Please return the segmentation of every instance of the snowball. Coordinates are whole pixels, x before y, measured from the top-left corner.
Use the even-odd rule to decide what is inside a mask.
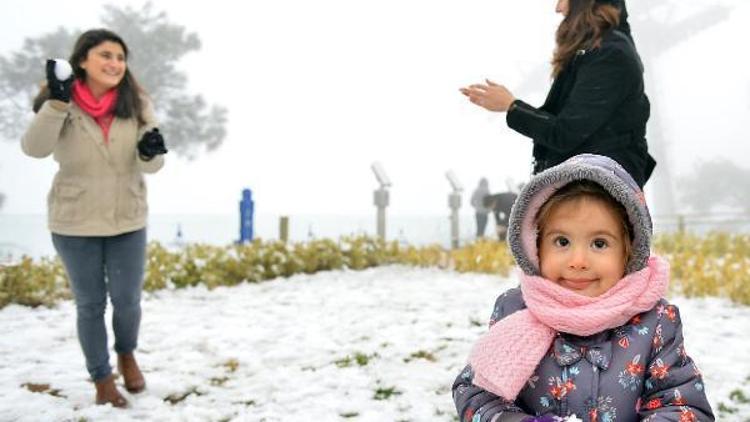
[[[67,80],[71,76],[72,72],[72,68],[70,64],[64,59],[55,59],[55,75],[59,81],[63,81]]]

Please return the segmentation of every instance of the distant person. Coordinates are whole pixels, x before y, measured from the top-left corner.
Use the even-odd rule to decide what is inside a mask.
[[[117,362],[126,389],[133,394],[145,389],[145,380],[134,357],[141,318],[140,302],[145,268],[147,196],[143,173],[155,173],[163,166],[166,149],[163,138],[158,129],[150,101],[127,67],[128,47],[118,35],[103,28],[85,31],[77,40],[69,60],[73,75],[65,75],[65,61],[48,60],[46,64],[46,83],[34,101],[35,116],[22,139],[22,149],[29,157],[42,158],[52,154],[59,167],[48,196],[48,224],[54,246],[65,267],[76,303],[78,336],[85,358],[87,370],[96,387],[96,403],[126,408],[127,402],[115,385],[109,358],[107,332],[104,315],[108,295],[113,307],[114,348],[118,355]]]
[[[511,191],[494,194],[485,197],[485,205],[491,209],[495,222],[495,229],[498,240],[502,242],[506,240],[507,231],[511,209],[517,197],[517,194]]]
[[[604,155],[583,154],[538,174],[522,189],[511,213],[508,241],[513,257],[522,271],[520,285],[501,294],[496,301],[488,332],[478,340],[468,358],[469,365],[457,376],[452,389],[459,421],[535,422],[584,421],[715,421],[700,372],[686,351],[679,308],[664,299],[669,283],[669,265],[665,259],[650,255],[652,223],[641,189],[619,164]]]
[[[488,180],[485,178],[481,178],[477,187],[473,192],[470,201],[472,206],[475,210],[476,228],[476,238],[483,238],[486,228],[490,209],[485,204],[485,198],[490,194]]]
[[[650,114],[650,103],[644,92],[643,67],[632,39],[624,0],[558,0],[555,10],[565,16],[556,31],[556,46],[552,61],[553,84],[543,105],[536,108],[518,99],[504,86],[487,80],[485,84],[474,84],[459,90],[473,103],[493,112],[507,112],[506,121],[509,127],[533,140],[534,174],[581,153],[595,153],[611,157],[623,166],[642,188],[651,175],[656,163],[648,152],[646,137],[646,124]]]

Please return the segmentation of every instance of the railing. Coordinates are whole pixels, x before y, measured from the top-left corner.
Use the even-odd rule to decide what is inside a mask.
[[[700,233],[711,231],[743,232],[750,233],[750,212],[712,212],[710,213],[692,213],[665,215],[655,215],[653,218],[656,232],[692,231]]]

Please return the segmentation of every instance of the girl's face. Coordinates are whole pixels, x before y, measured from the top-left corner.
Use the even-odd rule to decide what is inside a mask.
[[[563,287],[585,296],[596,297],[606,292],[624,276],[626,261],[626,237],[617,213],[601,200],[584,196],[580,198],[562,202],[552,209],[543,223],[540,241],[539,252],[541,271],[543,277]]]
[[[567,16],[569,9],[569,0],[558,0],[557,3],[555,11],[558,13],[562,14],[563,16]]]
[[[86,83],[95,95],[100,95],[111,89],[116,87],[124,77],[127,66],[124,51],[120,44],[112,41],[105,41],[88,50],[86,58],[78,65],[86,71]]]

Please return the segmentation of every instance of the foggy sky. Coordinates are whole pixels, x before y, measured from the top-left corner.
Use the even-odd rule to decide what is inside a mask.
[[[446,214],[450,186],[443,173],[452,169],[466,188],[462,212],[469,212],[468,197],[480,177],[488,177],[492,191],[504,190],[506,178],[523,181],[530,171],[531,142],[506,127],[503,114],[490,113],[467,102],[457,88],[487,78],[507,85],[516,96],[539,106],[551,81],[545,75],[524,92],[515,90],[529,74],[550,61],[559,16],[554,13],[555,0],[528,1],[328,0],[309,1],[297,0],[236,2],[194,2],[154,1],[155,9],[166,11],[171,21],[199,34],[203,49],[187,55],[181,64],[189,78],[189,90],[229,109],[228,135],[221,149],[190,162],[168,153],[165,169],[147,178],[151,213],[235,213],[242,187],[253,188],[258,212],[294,214],[309,213],[372,214],[372,191],[378,186],[369,165],[380,160],[393,183],[389,212],[399,214]],[[750,2],[739,0],[663,0],[664,6],[650,7],[652,18],[671,24],[719,3],[733,8],[729,19],[696,35],[644,65],[653,82],[646,90],[658,112],[676,175],[688,173],[697,160],[728,156],[748,168],[750,153],[746,124],[750,117],[750,64],[743,43],[750,38]],[[24,38],[49,33],[59,26],[84,29],[99,26],[102,2],[29,0],[4,3],[0,21],[0,55],[20,49]],[[2,213],[45,213],[46,195],[57,166],[51,158],[37,160],[22,155],[18,140],[0,143],[0,191],[7,195]],[[664,34],[646,33],[632,25],[638,49]],[[628,4],[632,16],[640,14],[651,0],[631,0]],[[143,2],[122,1],[136,6]]]

